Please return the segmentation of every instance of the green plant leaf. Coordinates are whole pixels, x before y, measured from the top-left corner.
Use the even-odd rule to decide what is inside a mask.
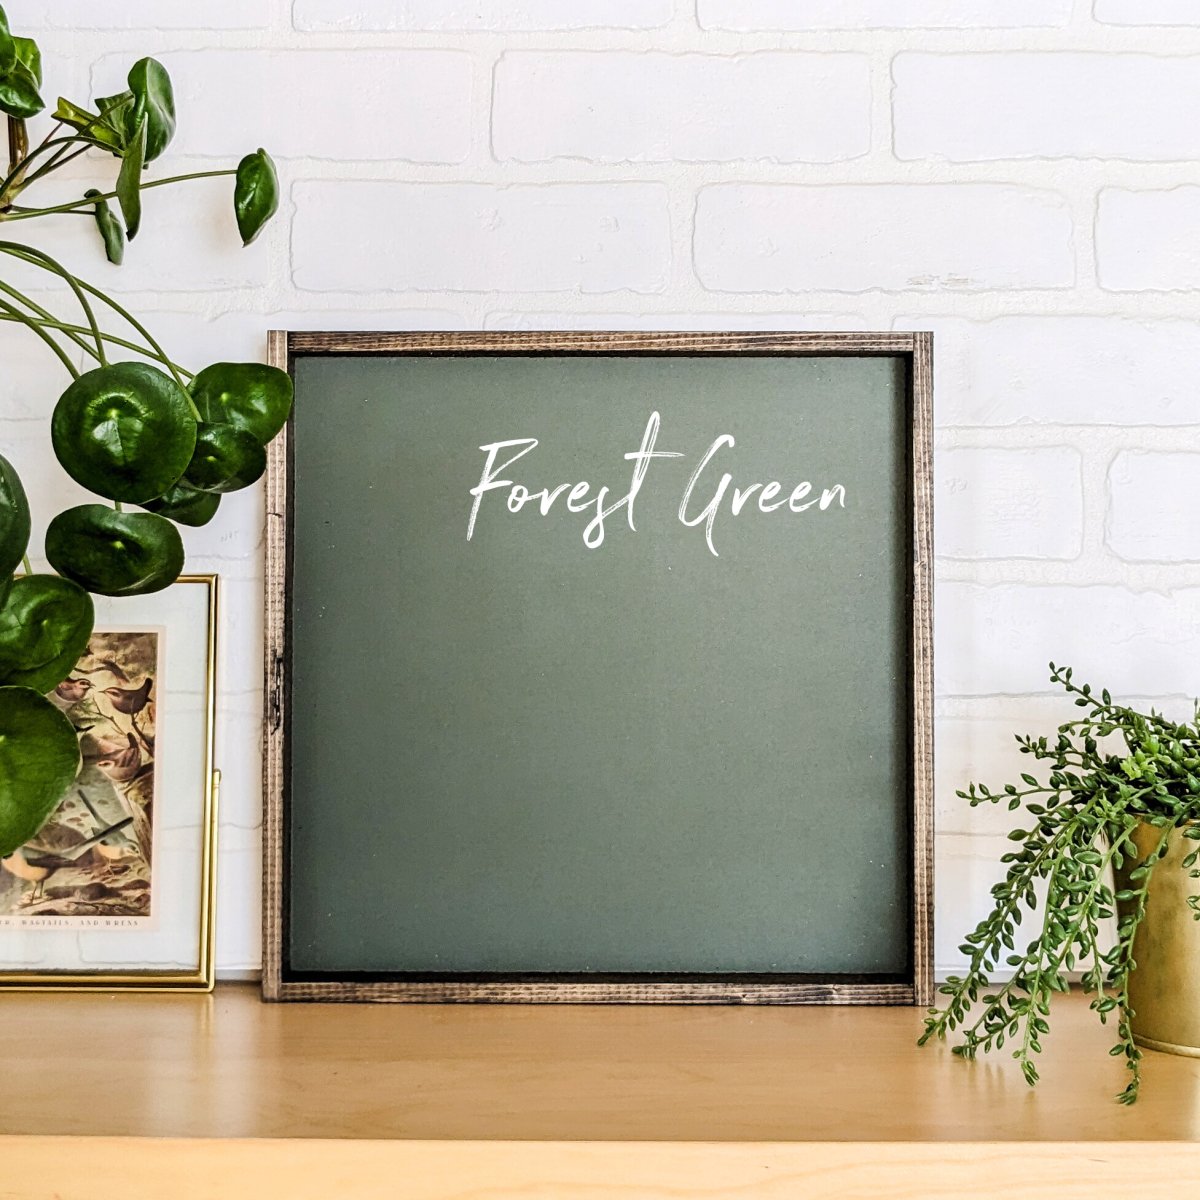
[[[141,212],[141,176],[144,165],[147,133],[145,119],[139,122],[134,136],[124,151],[115,189],[126,227],[128,238],[132,240],[140,228]]]
[[[39,693],[47,693],[69,675],[86,649],[94,625],[94,606],[90,595],[80,585],[58,576],[36,574],[15,578],[0,612],[0,684],[29,686]]]
[[[194,452],[197,425],[186,395],[171,377],[147,363],[115,363],[83,374],[68,387],[57,403],[51,422],[52,443],[59,461],[71,477],[90,491],[113,500],[140,503],[162,495],[184,474]]]
[[[135,126],[146,121],[146,141],[143,162],[148,163],[158,158],[170,142],[175,132],[176,124],[173,90],[167,70],[157,60],[147,57],[137,61],[128,74],[129,89],[134,98],[133,118]]]
[[[266,467],[266,455],[263,445],[252,433],[229,423],[201,423],[198,430],[195,452],[183,479],[188,485],[206,492],[223,493],[235,491],[253,484],[262,476]]]
[[[17,61],[17,52],[16,39],[12,36],[4,9],[0,6],[0,73],[9,71]]]
[[[214,492],[204,492],[191,487],[182,481],[175,485],[162,496],[142,504],[148,511],[160,514],[179,524],[194,527],[206,525],[216,515],[221,497]]]
[[[107,260],[115,265],[120,265],[123,260],[125,245],[124,229],[111,210],[106,200],[95,198],[103,196],[97,189],[90,189],[84,193],[86,199],[95,199],[94,217],[104,245]]]
[[[264,149],[260,148],[255,152],[247,155],[239,162],[235,178],[234,207],[238,229],[244,245],[249,245],[278,209],[279,195],[278,177],[273,161]]]
[[[0,74],[0,110],[10,116],[19,119],[27,119],[42,111],[45,106],[38,89],[38,84],[31,69],[24,63],[16,61],[12,67]]]
[[[119,512],[97,503],[68,509],[54,518],[47,529],[45,548],[49,563],[61,574],[93,593],[115,596],[139,595],[161,590],[176,580],[184,567],[184,548],[177,528],[165,517],[147,512]]]
[[[205,368],[196,375],[188,387],[202,420],[211,423],[227,423],[248,431],[264,446],[271,441],[287,421],[293,400],[293,380],[284,370],[258,363],[217,363]]]
[[[42,64],[42,58],[39,46],[33,39],[25,37],[13,37],[17,61],[25,67],[33,78],[35,85],[40,87],[43,81]]]
[[[10,576],[20,564],[27,549],[31,526],[29,505],[22,483],[16,470],[8,460],[0,456],[0,577]]]
[[[52,813],[77,775],[81,761],[77,735],[68,718],[43,696],[28,687],[0,687],[0,857],[6,857],[33,837]]]
[[[53,119],[69,126],[79,132],[88,142],[119,155],[124,149],[124,142],[107,122],[101,119],[99,115],[77,105],[63,97],[59,97],[57,106],[53,114]]]

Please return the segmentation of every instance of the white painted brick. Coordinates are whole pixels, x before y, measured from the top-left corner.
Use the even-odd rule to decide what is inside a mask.
[[[1190,117],[1200,106],[1200,58],[1124,54],[1019,53],[1009,52],[991,54],[900,54],[893,63],[895,144],[900,159],[931,158],[962,162],[1015,158],[1117,158],[1144,161],[1179,161],[1200,157],[1200,125]]]
[[[1118,452],[1109,469],[1109,505],[1105,540],[1114,553],[1127,561],[1200,562],[1200,453],[1131,451]]]
[[[933,330],[935,342],[935,421],[940,425],[1007,425],[1024,422],[1070,425],[1200,425],[1200,392],[1192,379],[1200,354],[1200,323],[1181,320],[1075,316],[1015,316],[975,322],[960,317],[898,316],[893,328]]]
[[[698,0],[698,17],[703,28],[751,31],[758,29],[783,30],[941,28],[993,28],[1027,26],[1062,26],[1070,19],[1072,0]]]
[[[497,186],[473,183],[430,185],[391,182],[305,181],[295,187],[296,216],[293,235],[294,279],[299,288],[336,291],[393,291],[652,292],[664,289],[672,259],[666,188],[655,184],[578,184]]]
[[[76,30],[210,29],[246,29],[267,27],[271,22],[272,0],[205,0],[201,6],[178,0],[125,0],[112,4],[99,4],[86,0],[36,0],[31,4],[9,4],[10,22],[15,34],[47,29]]]
[[[677,0],[483,0],[355,0],[294,0],[293,17],[296,28],[306,31],[471,31],[578,30],[592,28],[650,29],[660,27],[670,20]]]
[[[5,447],[7,431],[12,423],[47,422],[57,398],[68,386],[70,377],[53,352],[30,330],[22,326],[6,323],[0,325],[0,397],[0,453],[9,454]],[[82,369],[85,352],[71,347],[69,357],[77,369]]]
[[[1098,22],[1119,25],[1148,25],[1183,26],[1200,25],[1200,10],[1193,0],[1095,0],[1094,15]]]
[[[260,144],[274,156],[457,163],[469,152],[472,84],[470,55],[456,50],[204,50],[168,52],[157,56],[171,74],[181,119],[171,153],[216,156],[232,162]],[[129,65],[127,53],[104,56],[94,70],[93,89],[98,95],[121,88]]]
[[[1074,667],[1077,680],[1127,695],[1195,694],[1197,687],[1196,663],[1200,660],[1200,588],[1182,588],[1170,592],[1138,591],[1116,586],[1003,585],[989,586],[941,581],[936,592],[935,660],[936,688],[939,695],[1023,694],[1049,690],[1047,662]]]
[[[991,289],[1069,287],[1075,278],[1071,215],[1063,198],[1054,192],[998,184],[821,186],[718,184],[701,190],[696,213],[695,262],[702,284],[711,290],[777,292],[823,290],[848,292],[921,290],[975,291]]]
[[[483,328],[498,330],[621,330],[704,331],[798,331],[865,330],[870,325],[862,315],[825,313],[650,313],[498,312],[489,314]]]
[[[938,451],[935,467],[936,553],[942,557],[960,559],[1073,559],[1082,548],[1083,522],[1082,456],[1070,446],[1030,449],[955,448]]]
[[[870,150],[870,86],[868,60],[864,55],[762,53],[730,57],[696,54],[635,53],[611,50],[591,53],[512,52],[504,55],[496,68],[493,116],[493,147],[500,160],[539,161],[570,157],[603,161],[729,161],[741,159],[828,162],[857,157]]]
[[[1200,187],[1189,185],[1166,190],[1138,191],[1107,189],[1100,194],[1096,223],[1097,262],[1100,286],[1114,291],[1188,291],[1200,289]]]

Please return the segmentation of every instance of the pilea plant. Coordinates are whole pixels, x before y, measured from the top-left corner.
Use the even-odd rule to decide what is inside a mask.
[[[202,526],[214,517],[223,494],[253,484],[265,470],[265,447],[288,419],[293,391],[287,373],[256,363],[216,363],[193,373],[172,361],[135,315],[27,240],[0,238],[0,321],[23,325],[63,366],[71,379],[54,408],[49,431],[56,457],[73,479],[106,502],[72,506],[49,521],[44,554],[56,574],[34,574],[26,552],[32,526],[27,498],[14,465],[0,456],[0,858],[36,834],[72,782],[80,765],[76,731],[52,698],[86,647],[95,621],[92,595],[129,596],[156,591],[175,581],[184,566],[184,550],[178,526]],[[236,167],[148,180],[144,171],[171,143],[177,121],[171,81],[161,63],[145,57],[130,67],[126,89],[86,106],[60,98],[43,137],[32,145],[27,122],[43,113],[41,53],[34,40],[13,35],[0,8],[0,109],[8,118],[9,163],[0,188],[0,222],[9,224],[65,213],[93,222],[108,262],[119,265],[141,224],[143,191],[192,179],[224,175],[233,178],[233,215],[243,243],[251,243],[278,207],[278,186],[273,162],[262,149],[246,155]],[[115,180],[107,189],[87,188],[77,199],[38,206],[39,185],[51,174],[90,152],[98,167],[115,160]],[[61,288],[74,314],[54,311],[17,288],[3,262],[43,271]],[[114,350],[136,355],[136,360],[109,362]],[[83,373],[74,365],[83,355],[95,365]],[[101,315],[120,322],[115,333]]]
[[[969,961],[965,975],[949,977],[939,991],[949,998],[943,1008],[929,1010],[921,1044],[958,1030],[962,1039],[953,1052],[967,1058],[1008,1045],[1030,1086],[1039,1080],[1035,1057],[1041,1051],[1054,995],[1068,991],[1068,974],[1082,967],[1081,983],[1102,1023],[1115,1016],[1117,1037],[1111,1053],[1123,1059],[1132,1076],[1118,1099],[1132,1104],[1139,1092],[1141,1052],[1133,1040],[1129,985],[1135,936],[1144,917],[1151,877],[1174,830],[1196,843],[1200,837],[1200,705],[1192,723],[1176,723],[1153,711],[1147,714],[1113,702],[1109,692],[1073,683],[1072,671],[1050,665],[1051,676],[1086,713],[1059,727],[1057,738],[1017,736],[1020,751],[1050,765],[1045,782],[1028,773],[997,791],[978,783],[957,794],[973,806],[988,803],[1024,810],[1030,820],[1008,835],[1019,847],[1003,856],[1007,876],[991,890],[995,906],[959,948]],[[1041,923],[1023,949],[1017,947],[1017,925],[1042,904]],[[1140,824],[1156,830],[1150,852],[1140,857],[1133,837]],[[1101,925],[1116,916],[1116,942],[1102,950]],[[1181,860],[1192,878],[1200,878],[1199,846]],[[1002,962],[1012,976],[993,990],[991,977]],[[1188,899],[1196,919],[1200,919],[1200,895]],[[1124,887],[1110,882],[1116,870]]]

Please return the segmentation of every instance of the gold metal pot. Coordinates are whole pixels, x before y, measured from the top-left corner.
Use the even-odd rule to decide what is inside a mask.
[[[1186,898],[1200,891],[1200,879],[1191,879],[1181,860],[1200,844],[1185,838],[1179,828],[1169,835],[1167,850],[1152,872],[1144,917],[1135,936],[1133,956],[1137,965],[1130,978],[1130,1004],[1136,1014],[1132,1022],[1133,1039],[1142,1046],[1181,1055],[1200,1057],[1200,921],[1196,921]],[[1153,852],[1161,837],[1161,829],[1141,823],[1133,834],[1140,861]],[[1117,889],[1130,887],[1126,872],[1137,864],[1131,863],[1117,873]]]

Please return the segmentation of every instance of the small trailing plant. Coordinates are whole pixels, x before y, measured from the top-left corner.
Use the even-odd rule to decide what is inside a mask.
[[[28,241],[0,238],[0,321],[23,325],[72,377],[53,410],[49,431],[55,454],[71,478],[108,503],[80,504],[52,517],[46,534],[45,555],[55,574],[35,574],[29,564],[30,508],[18,472],[0,456],[0,858],[36,835],[75,778],[80,762],[76,731],[50,697],[67,678],[89,642],[94,620],[92,595],[129,596],[161,590],[184,569],[184,549],[178,526],[204,526],[215,514],[223,494],[254,484],[266,467],[266,446],[284,425],[291,407],[292,387],[287,373],[256,363],[215,363],[193,373],[172,360],[140,321],[107,294]],[[147,180],[145,169],[165,152],[175,132],[177,114],[168,72],[153,58],[140,58],[129,70],[126,89],[85,106],[61,97],[41,139],[31,147],[29,122],[43,112],[41,52],[33,39],[13,35],[0,8],[0,110],[8,119],[9,162],[0,186],[0,222],[22,231],[32,219],[68,215],[93,223],[109,263],[119,265],[141,225],[144,192],[192,179],[226,175],[233,181],[233,215],[244,245],[252,242],[279,206],[275,165],[262,149],[246,155],[236,167]],[[100,165],[116,160],[115,181],[105,190],[89,188],[73,201],[37,203],[45,179],[87,153]],[[42,272],[61,287],[74,312],[55,311],[18,288],[4,263]],[[135,361],[109,361],[114,349],[138,356]],[[81,354],[94,362],[84,373],[74,364]]]
[[[1031,1086],[1039,1080],[1035,1058],[1041,1051],[1054,995],[1068,991],[1068,974],[1077,970],[1101,1023],[1115,1017],[1116,1041],[1110,1053],[1123,1059],[1132,1077],[1117,1099],[1129,1105],[1139,1096],[1141,1052],[1133,1040],[1129,988],[1135,936],[1146,912],[1148,885],[1174,830],[1200,844],[1200,704],[1192,723],[1176,723],[1153,711],[1147,714],[1114,703],[1110,695],[1073,682],[1072,671],[1050,664],[1051,680],[1066,691],[1085,714],[1060,726],[1056,738],[1017,736],[1021,751],[1050,766],[1045,783],[1029,773],[995,791],[978,783],[957,794],[972,805],[1002,804],[1031,818],[1008,835],[1019,847],[1003,856],[1007,876],[991,890],[995,906],[959,948],[969,961],[965,975],[949,977],[939,992],[947,997],[944,1007],[929,1010],[921,1043],[957,1032],[962,1039],[953,1052],[966,1058],[1008,1046]],[[1041,920],[1031,940],[1018,949],[1018,925],[1041,905]],[[1159,831],[1150,852],[1141,859],[1133,837],[1140,824]],[[1116,916],[1116,944],[1101,950],[1102,923]],[[1200,845],[1184,857],[1183,865],[1193,879],[1200,878]],[[994,987],[991,976],[1001,967],[1012,974],[1008,981]],[[1200,895],[1188,901],[1200,921]],[[1125,886],[1110,883],[1114,869]]]

